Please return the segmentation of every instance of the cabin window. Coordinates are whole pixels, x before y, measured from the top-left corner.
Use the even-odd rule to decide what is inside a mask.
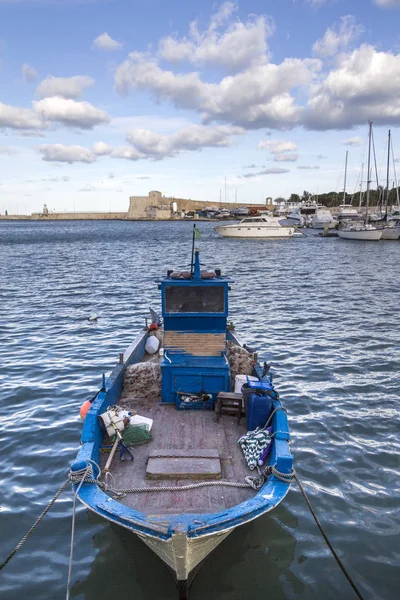
[[[221,286],[165,286],[165,308],[167,313],[224,313],[225,309],[225,303],[224,288]]]

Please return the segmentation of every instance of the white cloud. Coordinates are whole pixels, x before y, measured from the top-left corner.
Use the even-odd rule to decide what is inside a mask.
[[[46,144],[39,146],[38,150],[42,155],[44,160],[51,162],[63,162],[72,163],[76,162],[93,163],[101,156],[108,156],[136,161],[146,159],[161,160],[167,157],[173,157],[184,151],[198,151],[205,147],[228,147],[231,143],[231,136],[244,131],[237,127],[226,126],[208,127],[200,125],[194,125],[182,129],[171,135],[162,135],[145,129],[136,129],[127,133],[126,140],[131,145],[122,147],[113,148],[104,142],[96,142],[90,149],[79,145],[67,146],[60,144]]]
[[[87,102],[77,102],[71,99],[67,99],[58,97],[50,97],[33,103],[35,112],[47,121],[55,121],[63,124],[67,126],[76,127],[84,129],[90,129],[101,123],[108,123],[110,119],[107,113],[95,107]]]
[[[274,161],[277,162],[294,162],[298,160],[298,154],[294,153],[285,153],[283,154],[276,154],[274,157]]]
[[[42,119],[36,114],[32,110],[4,104],[0,102],[0,127],[15,129],[38,129],[43,128],[44,125]]]
[[[105,32],[96,38],[93,43],[93,47],[105,51],[114,51],[122,48],[122,44],[111,38],[107,32]]]
[[[374,0],[374,2],[377,6],[385,8],[396,7],[400,7],[400,0]]]
[[[26,63],[22,65],[22,74],[23,78],[26,82],[30,83],[34,82],[38,80],[38,74],[36,70],[32,67]]]
[[[313,53],[317,56],[324,58],[332,56],[345,49],[364,32],[364,26],[356,24],[354,16],[350,15],[342,16],[338,32],[334,27],[328,29],[322,38],[316,41],[313,47]]]
[[[69,99],[75,99],[81,96],[87,88],[91,87],[94,83],[94,80],[88,76],[74,76],[65,78],[61,77],[49,76],[39,84],[36,90],[36,95],[41,98],[54,97],[56,96]]]
[[[191,23],[188,36],[178,39],[170,36],[162,39],[159,45],[159,54],[162,59],[171,62],[187,61],[197,65],[206,65],[225,68],[229,71],[236,71],[241,70],[253,64],[264,60],[267,49],[267,38],[271,36],[274,30],[274,26],[271,20],[265,16],[252,16],[245,22],[238,20],[228,23],[236,7],[232,2],[225,2],[216,13],[212,15],[209,27],[204,31],[199,31],[196,21]],[[219,30],[225,26],[225,31]]]
[[[12,148],[8,147],[4,147],[0,146],[0,155],[7,156],[13,156],[18,154],[18,152]]]
[[[240,177],[247,178],[252,178],[264,175],[279,174],[289,173],[290,171],[289,169],[281,168],[270,168],[262,170],[256,173],[247,173]]]
[[[342,142],[341,141],[342,145],[355,146],[359,146],[362,144],[362,140],[360,137],[356,136],[357,137],[352,137],[347,139]]]
[[[330,0],[306,0],[306,4],[310,5],[313,8],[319,8],[328,2]]]
[[[77,145],[67,146],[60,144],[46,144],[38,147],[38,151],[42,154],[42,160],[50,162],[65,162],[71,164],[76,162],[91,163],[95,162],[96,157],[90,149]]]
[[[68,176],[62,176],[60,177],[54,177],[42,178],[42,181],[45,182],[66,182],[70,181],[70,177]]]
[[[121,158],[130,160],[134,161],[139,160],[143,158],[143,155],[135,149],[131,147],[123,146],[124,147],[119,147],[114,149],[111,154],[112,159],[113,158]]]
[[[390,52],[380,52],[370,45],[365,44],[348,55],[341,55],[336,68],[331,71],[321,83],[311,86],[308,103],[303,122],[307,128],[324,130],[331,129],[343,129],[366,123],[371,119],[377,125],[400,124],[400,54],[394,54]]]
[[[320,169],[320,167],[316,165],[316,166],[301,165],[296,167],[298,168],[296,169],[303,170],[316,170]]]
[[[101,142],[96,142],[92,147],[93,153],[98,156],[102,156],[106,155],[111,154],[111,153],[113,149],[110,145],[104,142],[100,141]]]
[[[292,152],[297,150],[297,146],[295,142],[290,141],[276,140],[263,140],[258,143],[257,149],[267,149],[272,154],[276,155],[288,152]]]
[[[231,135],[238,134],[244,132],[239,128],[226,126],[208,127],[200,125],[193,125],[183,129],[171,135],[163,135],[142,129],[138,129],[128,132],[126,139],[143,158],[150,158],[159,159],[174,156],[183,151],[194,151],[199,150],[205,147],[226,147],[231,145]]]
[[[286,59],[279,65],[268,63],[253,66],[246,70],[233,76],[225,77],[219,84],[202,82],[198,73],[176,74],[171,71],[162,70],[156,61],[138,53],[131,53],[126,61],[115,71],[116,90],[123,94],[128,94],[131,89],[150,91],[159,100],[169,100],[178,108],[198,110],[202,115],[204,122],[221,121],[249,128],[258,128],[262,127],[283,128],[292,127],[300,121],[301,107],[295,104],[295,100],[290,92],[311,82],[321,66],[319,59]]]

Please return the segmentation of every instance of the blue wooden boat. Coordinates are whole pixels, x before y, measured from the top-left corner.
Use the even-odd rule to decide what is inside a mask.
[[[84,419],[80,450],[71,468],[71,476],[79,499],[88,509],[110,521],[128,529],[150,547],[171,569],[177,581],[180,598],[187,598],[190,582],[204,560],[235,528],[255,519],[274,509],[285,497],[290,487],[292,467],[287,416],[267,370],[260,365],[256,356],[244,349],[228,322],[228,295],[232,281],[218,271],[201,271],[197,249],[190,273],[169,271],[160,282],[163,324],[154,317],[152,326],[144,328],[124,354],[92,401]],[[239,398],[231,392],[234,381],[233,359],[236,352],[251,360],[251,386],[264,386],[270,403],[270,452],[263,467],[253,471],[249,469],[238,441],[246,433],[249,414],[241,416],[243,402],[224,402],[221,398]],[[110,454],[102,452],[119,443],[109,439],[104,429],[104,416],[109,408],[115,406],[152,420],[151,441],[133,447],[134,460],[126,453],[119,459],[117,453],[109,466]],[[146,352],[145,345],[156,330],[161,343],[160,351],[152,354]],[[154,381],[147,380],[140,393],[129,388],[138,384],[138,371],[154,374]],[[120,445],[120,454],[124,453],[124,444]]]

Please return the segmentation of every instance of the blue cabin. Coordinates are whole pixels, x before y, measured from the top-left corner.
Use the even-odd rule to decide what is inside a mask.
[[[161,281],[162,311],[164,323],[164,355],[161,362],[162,380],[162,403],[175,404],[178,409],[193,408],[213,409],[218,392],[230,390],[230,369],[226,354],[226,334],[228,311],[228,295],[230,279],[222,277],[220,271],[201,271],[198,249],[195,253],[193,273],[168,271],[167,277]]]

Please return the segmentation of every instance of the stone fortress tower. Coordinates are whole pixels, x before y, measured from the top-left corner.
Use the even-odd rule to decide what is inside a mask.
[[[128,219],[169,219],[176,213],[180,214],[182,211],[199,210],[205,202],[194,200],[163,196],[160,191],[153,190],[149,192],[148,196],[131,196],[127,216]]]

